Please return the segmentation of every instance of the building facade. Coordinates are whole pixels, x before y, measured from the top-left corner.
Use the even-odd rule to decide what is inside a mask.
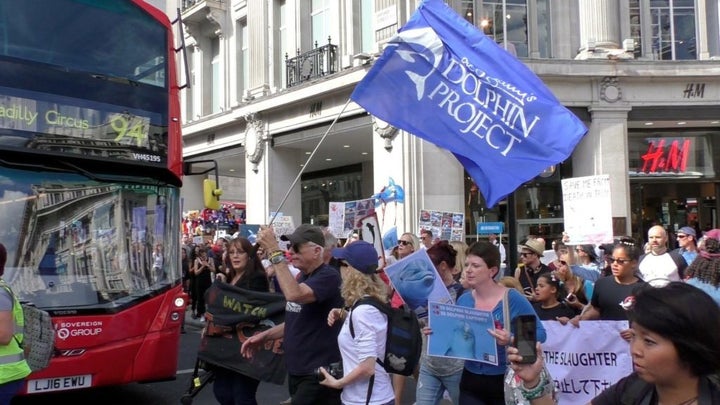
[[[662,223],[671,231],[687,224],[717,227],[718,198],[717,149],[720,145],[720,12],[717,0],[451,0],[446,3],[533,69],[563,104],[587,124],[589,131],[569,159],[518,189],[510,199],[488,208],[475,186],[451,154],[370,116],[348,97],[391,37],[408,19],[419,3],[412,0],[183,0],[178,3],[186,33],[188,87],[183,98],[185,158],[189,160],[218,160],[223,199],[246,202],[248,223],[266,223],[275,211],[293,217],[295,224],[310,222],[326,225],[329,202],[368,198],[392,181],[404,187],[405,201],[401,204],[390,203],[378,208],[381,226],[418,233],[419,209],[465,213],[467,234],[474,237],[475,222],[518,219],[505,225],[520,238],[530,234],[544,235],[548,241],[563,232],[561,178],[606,174],[610,176],[614,233],[620,235],[643,236],[651,224]],[[183,190],[185,210],[202,206],[202,178],[187,176]]]

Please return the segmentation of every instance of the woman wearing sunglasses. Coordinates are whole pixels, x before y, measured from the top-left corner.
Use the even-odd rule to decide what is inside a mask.
[[[560,255],[555,272],[554,273],[567,291],[567,295],[563,297],[563,301],[570,307],[576,310],[581,311],[589,302],[589,298],[592,297],[593,287],[593,282],[582,278],[573,272],[568,262],[568,251]]]
[[[579,320],[627,320],[627,308],[636,292],[639,288],[646,284],[636,276],[638,262],[641,252],[641,246],[627,237],[616,244],[609,259],[613,275],[601,278],[595,282],[591,301],[582,314],[570,320],[573,325],[579,326]],[[629,340],[631,336],[631,330],[626,330],[620,333],[624,339]]]

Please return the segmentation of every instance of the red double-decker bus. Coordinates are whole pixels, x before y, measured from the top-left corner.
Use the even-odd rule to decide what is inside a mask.
[[[187,300],[181,288],[180,244],[181,212],[179,195],[183,170],[178,85],[172,25],[164,13],[140,0],[1,0],[0,5],[0,218],[0,241],[8,250],[8,262],[4,277],[19,298],[51,313],[56,333],[56,351],[49,367],[28,376],[26,394],[175,378],[181,324]]]

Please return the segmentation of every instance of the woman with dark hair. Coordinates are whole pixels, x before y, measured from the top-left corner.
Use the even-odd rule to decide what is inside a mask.
[[[713,229],[705,233],[701,240],[697,257],[693,261],[685,271],[686,282],[701,289],[711,296],[720,305],[720,229]]]
[[[538,316],[542,320],[554,320],[567,322],[570,319],[579,314],[580,311],[568,306],[564,301],[566,295],[566,291],[562,282],[555,273],[546,273],[539,276],[535,292],[535,299],[532,305]]]
[[[202,322],[206,321],[204,315],[206,310],[205,293],[212,283],[212,276],[215,271],[215,267],[213,259],[208,257],[208,248],[203,245],[199,245],[196,249],[196,257],[193,264],[192,271],[194,275],[195,282],[194,286],[195,288],[193,300],[193,305],[196,310],[195,317],[199,317]]]
[[[424,328],[422,354],[416,391],[416,405],[437,405],[443,398],[443,394],[446,389],[454,405],[459,401],[459,384],[464,366],[464,360],[458,359],[431,356],[427,355],[427,335],[431,332],[431,328]],[[453,303],[462,295],[464,288],[454,277],[457,252],[453,246],[446,240],[441,240],[427,249],[427,253],[449,293]],[[423,319],[420,323],[425,323],[427,319]]]
[[[247,238],[239,237],[228,241],[224,266],[228,276],[218,276],[220,280],[242,289],[263,292],[269,292],[269,283],[262,262],[253,253],[253,247]],[[222,405],[257,405],[256,394],[260,381],[246,375],[220,367],[214,368],[215,380],[213,387],[214,394],[218,402]]]
[[[611,259],[612,276],[604,277],[595,282],[591,301],[581,315],[577,316],[571,320],[572,325],[579,326],[579,320],[628,320],[626,308],[638,289],[646,284],[636,276],[641,248],[633,239],[625,238],[616,243]],[[620,333],[624,339],[628,340],[631,336],[630,330],[626,330]]]
[[[495,329],[487,331],[497,341],[498,365],[474,361],[466,361],[460,384],[459,405],[504,405],[504,374],[506,370],[505,346],[510,345],[512,333],[510,322],[519,315],[537,315],[527,299],[515,289],[508,289],[494,281],[500,267],[500,255],[497,247],[487,242],[481,241],[471,244],[466,253],[465,272],[470,291],[464,293],[458,300],[457,305],[491,312],[495,322]],[[545,342],[546,334],[541,321],[537,319],[536,337],[538,341]],[[508,296],[509,319],[504,319],[503,301],[507,290]]]
[[[720,389],[710,377],[720,371],[720,308],[711,297],[698,288],[682,282],[671,282],[665,286],[656,288],[646,286],[640,289],[627,309],[632,328],[630,351],[633,360],[634,372],[608,388],[591,401],[591,405],[638,404],[707,405],[720,403]],[[521,390],[532,405],[552,404],[552,395],[541,388],[554,384],[551,377],[542,372],[542,350],[538,344],[538,361],[531,365],[517,363],[522,359],[515,348],[508,348],[508,358],[514,371],[523,381]]]

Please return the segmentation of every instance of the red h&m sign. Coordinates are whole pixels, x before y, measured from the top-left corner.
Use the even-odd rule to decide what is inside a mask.
[[[665,140],[651,141],[646,152],[640,157],[643,163],[640,172],[645,173],[653,173],[670,172],[681,173],[687,171],[687,163],[690,150],[690,141],[689,137],[681,140],[673,140],[670,144],[668,149],[665,144]],[[682,141],[682,146],[679,145]]]

